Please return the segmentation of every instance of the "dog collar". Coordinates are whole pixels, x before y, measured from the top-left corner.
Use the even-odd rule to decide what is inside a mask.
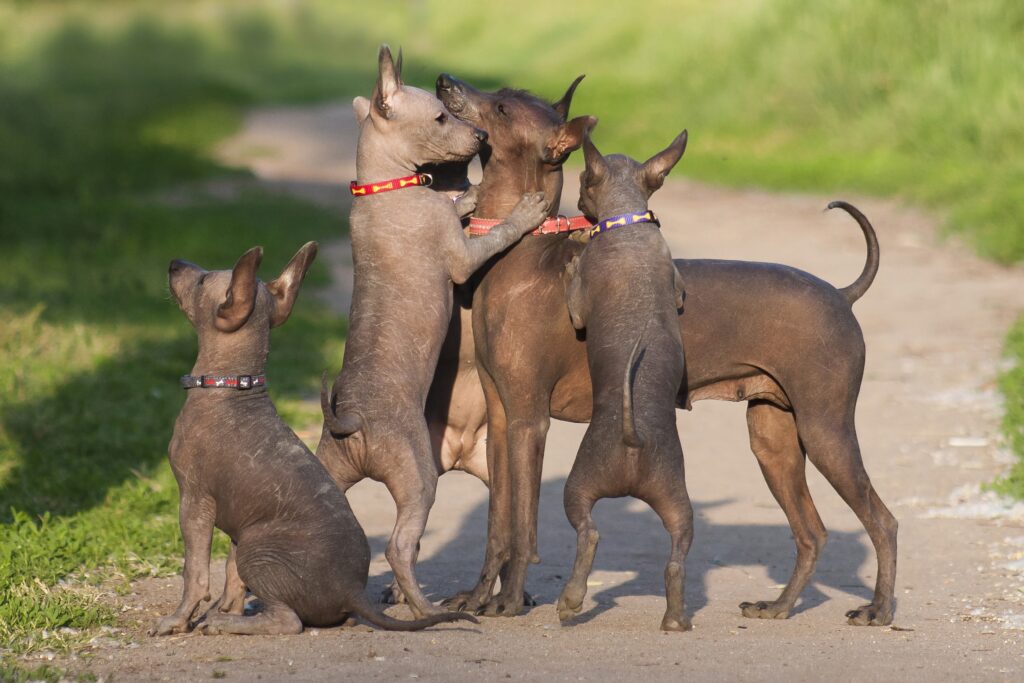
[[[584,215],[570,217],[562,216],[551,217],[547,219],[535,230],[529,234],[536,235],[556,234],[593,228],[592,224]],[[472,217],[469,223],[469,235],[479,236],[488,234],[492,228],[504,221],[497,219],[484,219]]]
[[[350,182],[350,193],[354,196],[362,196],[381,193],[416,186],[427,187],[432,184],[433,180],[431,174],[421,173],[403,177],[391,179],[379,182],[360,185],[354,180]]]
[[[204,388],[232,388],[240,390],[246,390],[258,388],[266,385],[266,377],[262,375],[215,376],[203,375],[199,376],[185,375],[180,378],[180,383],[183,389]]]
[[[594,237],[601,233],[625,226],[641,223],[651,223],[660,228],[660,221],[652,211],[649,210],[644,212],[619,215],[600,221],[591,228],[589,237]]]

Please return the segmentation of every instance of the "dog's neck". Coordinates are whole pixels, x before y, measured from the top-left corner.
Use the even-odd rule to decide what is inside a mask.
[[[554,216],[558,214],[563,182],[562,164],[554,165],[546,164],[538,160],[530,165],[513,161],[505,162],[492,158],[482,162],[483,173],[479,188],[479,194],[474,214],[480,218],[499,219],[507,217],[524,194],[543,191],[550,207],[549,215]]]
[[[357,184],[367,184],[410,175],[416,172],[417,164],[404,151],[401,147],[396,145],[376,129],[372,121],[365,121],[362,126],[357,145]]]
[[[193,376],[203,375],[224,376],[251,375],[264,375],[269,350],[269,335],[267,330],[246,329],[248,325],[229,335],[210,332],[219,335],[217,339],[204,339],[205,335],[199,337],[199,351],[191,372]]]
[[[642,190],[635,188],[619,189],[610,191],[596,201],[597,206],[598,220],[601,221],[621,215],[642,213],[648,211],[648,199]]]

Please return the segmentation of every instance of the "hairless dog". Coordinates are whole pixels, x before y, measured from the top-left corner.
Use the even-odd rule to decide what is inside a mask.
[[[568,266],[567,304],[574,328],[586,331],[588,363],[593,386],[593,414],[564,489],[565,512],[577,535],[577,554],[574,568],[558,602],[558,615],[564,621],[580,611],[600,535],[591,514],[597,499],[630,495],[647,502],[661,519],[671,538],[671,553],[664,572],[667,606],[660,628],[667,631],[685,631],[691,627],[684,610],[684,561],[693,537],[693,515],[685,484],[682,449],[676,427],[674,402],[684,381],[684,353],[677,312],[682,306],[683,284],[653,212],[648,211],[647,200],[684,153],[687,137],[685,130],[663,151],[643,164],[621,155],[602,156],[587,135],[584,142],[586,169],[581,179],[580,204],[600,222],[591,231],[589,245]]]
[[[786,618],[812,575],[827,535],[806,486],[805,459],[809,458],[858,516],[875,548],[878,565],[873,602],[846,613],[851,625],[885,625],[893,617],[897,522],[875,491],[864,468],[854,424],[854,414],[864,367],[864,339],[851,307],[868,289],[878,269],[879,249],[873,228],[861,212],[844,202],[832,202],[855,218],[864,234],[869,251],[863,271],[852,285],[839,289],[806,272],[784,265],[736,261],[676,259],[675,264],[685,278],[687,298],[680,325],[687,362],[687,383],[675,401],[680,409],[700,400],[746,401],[750,443],[771,491],[788,517],[797,547],[797,559],[790,581],[776,600],[741,604],[745,617]],[[564,268],[583,246],[561,234],[526,237],[488,266],[475,293],[473,305],[474,336],[488,411],[488,462],[492,487],[485,563],[476,587],[445,602],[451,607],[508,615],[520,613],[527,565],[536,558],[536,517],[543,449],[550,416],[576,422],[589,422],[593,401],[585,347],[565,312]],[[562,184],[561,158],[552,154],[567,128],[567,102],[553,106],[523,91],[482,92],[445,74],[438,78],[438,94],[451,112],[490,132],[481,156],[485,168],[474,216],[498,219],[511,209],[519,193],[544,190],[549,205],[558,207]],[[491,596],[499,572],[503,574],[500,594]]]
[[[170,291],[198,334],[199,354],[191,374],[182,378],[182,386],[190,390],[175,427],[168,454],[180,491],[180,519],[185,548],[183,599],[174,613],[160,620],[150,632],[155,635],[185,632],[200,602],[209,599],[209,570],[211,542],[214,525],[229,535],[233,543],[227,573],[247,585],[266,607],[254,617],[209,610],[200,626],[206,633],[281,634],[302,632],[303,625],[324,626],[341,623],[350,612],[382,628],[410,631],[448,620],[435,615],[416,621],[398,621],[375,611],[364,594],[369,564],[368,542],[343,493],[334,484],[324,467],[279,417],[265,389],[264,369],[269,349],[270,329],[287,321],[306,272],[315,257],[317,245],[311,241],[302,247],[278,278],[264,284],[255,277],[263,252],[259,247],[248,250],[230,271],[209,271],[177,259],[169,267]]]
[[[371,99],[357,97],[353,104],[360,127],[357,155],[357,177],[350,189],[355,197],[350,222],[355,273],[353,300],[343,368],[331,391],[322,394],[325,423],[317,455],[343,491],[366,476],[384,482],[397,505],[397,520],[385,554],[414,615],[421,616],[441,611],[426,599],[413,573],[418,547],[434,499],[439,467],[434,457],[424,409],[442,346],[452,319],[453,283],[464,283],[489,257],[506,248],[542,221],[547,209],[542,192],[525,195],[488,240],[470,240],[465,236],[457,210],[449,198],[423,187],[425,178],[416,171],[425,164],[467,161],[476,154],[487,133],[452,116],[433,94],[402,84],[400,71],[386,46],[380,49],[378,78]]]

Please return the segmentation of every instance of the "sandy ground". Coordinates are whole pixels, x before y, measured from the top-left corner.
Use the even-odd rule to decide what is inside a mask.
[[[874,553],[857,519],[816,471],[808,470],[811,490],[831,536],[813,581],[789,621],[755,621],[740,616],[740,601],[774,598],[791,571],[795,551],[790,532],[749,451],[742,405],[704,402],[678,418],[687,464],[687,484],[697,512],[695,541],[687,562],[686,602],[696,627],[688,634],[663,634],[657,629],[664,608],[662,574],[669,541],[658,520],[643,504],[627,499],[602,502],[596,511],[602,541],[582,615],[569,626],[559,626],[553,604],[571,567],[576,538],[561,509],[561,490],[585,426],[554,422],[548,441],[541,501],[540,564],[532,568],[527,587],[541,603],[524,616],[484,620],[479,627],[447,626],[416,634],[393,634],[359,627],[308,631],[296,637],[145,637],[144,630],[158,614],[170,612],[180,596],[180,578],[141,581],[124,600],[131,644],[65,665],[129,680],[239,679],[243,680],[433,679],[437,680],[526,679],[569,680],[649,679],[806,680],[832,679],[1024,680],[1024,506],[1012,507],[977,492],[977,483],[991,481],[1010,461],[997,436],[1000,405],[994,386],[1003,335],[1021,308],[1024,272],[982,262],[962,245],[938,240],[934,218],[891,201],[847,196],[873,220],[883,249],[878,280],[855,308],[868,344],[868,360],[857,420],[867,467],[880,494],[900,520],[898,610],[893,629],[846,626],[844,612],[869,600],[875,572]],[[652,199],[674,254],[792,263],[841,286],[853,281],[864,263],[864,244],[855,223],[838,212],[822,213],[830,197],[770,194],[754,190],[728,190],[674,179]],[[353,176],[354,128],[347,103],[253,111],[242,133],[222,146],[222,157],[253,169],[265,185],[347,211],[345,184]],[[481,564],[486,524],[486,489],[470,476],[454,472],[442,478],[419,562],[419,577],[435,601],[472,584]],[[393,503],[382,485],[366,480],[348,494],[374,550],[368,590],[375,596],[392,576],[382,553],[394,519]],[[337,282],[324,296],[346,311],[351,270],[346,243],[324,245]],[[569,173],[566,194],[569,206],[576,200],[575,173]],[[408,618],[405,607],[394,607],[390,613]]]

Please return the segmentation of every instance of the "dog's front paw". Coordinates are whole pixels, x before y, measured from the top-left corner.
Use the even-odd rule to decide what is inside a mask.
[[[472,214],[476,207],[479,193],[479,186],[475,185],[471,185],[469,189],[455,201],[455,205],[456,211],[460,218],[464,218]]]
[[[499,616],[508,617],[512,617],[521,613],[524,607],[523,600],[523,595],[521,591],[515,592],[514,596],[510,595],[504,591],[501,591],[488,602],[479,613],[484,616],[495,617]]]
[[[547,216],[548,210],[547,202],[543,192],[524,194],[512,211],[508,220],[519,228],[522,233],[531,231],[541,225]]]
[[[148,635],[155,636],[171,635],[189,632],[189,619],[175,614],[173,614],[162,618],[148,631]]]
[[[767,619],[787,619],[790,615],[790,609],[786,606],[775,602],[759,601],[754,603],[748,602],[744,602],[740,604],[740,608],[744,617],[750,618]]]
[[[879,608],[872,603],[846,613],[848,620],[848,624],[860,626],[885,626],[891,624],[893,617],[892,609]]]

